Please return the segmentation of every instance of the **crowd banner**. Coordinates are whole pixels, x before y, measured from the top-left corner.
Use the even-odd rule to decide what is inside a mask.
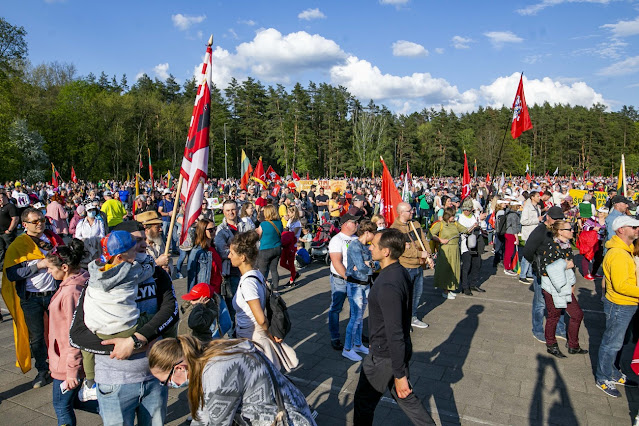
[[[348,184],[348,180],[302,180],[295,181],[296,191],[305,191],[308,193],[310,190],[311,185],[315,185],[319,188],[324,188],[326,195],[331,196],[332,192],[336,191],[342,194],[346,191],[346,187]]]
[[[569,195],[573,198],[573,202],[576,206],[582,201],[583,197],[588,191],[584,190],[577,190],[573,189],[569,191]],[[597,209],[604,205],[608,196],[607,192],[599,191],[595,191],[594,196],[596,200],[596,207]]]

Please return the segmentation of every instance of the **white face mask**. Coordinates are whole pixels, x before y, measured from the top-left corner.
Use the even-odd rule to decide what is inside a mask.
[[[96,214],[97,213],[93,210],[89,210],[91,211],[88,211],[86,215],[87,215],[87,217],[91,218],[95,218]]]
[[[188,387],[189,382],[188,375],[188,370],[187,373],[187,377],[185,381],[181,384],[179,384],[179,385],[174,382],[172,378],[171,379],[167,384],[168,387],[175,389],[183,388]]]

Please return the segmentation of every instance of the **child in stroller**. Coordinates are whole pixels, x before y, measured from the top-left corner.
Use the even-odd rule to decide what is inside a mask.
[[[331,238],[339,232],[339,230],[332,222],[328,222],[318,226],[316,234],[311,243],[311,252],[310,250],[311,261],[316,260],[323,260],[327,265],[330,263],[330,259],[328,251],[328,245]]]

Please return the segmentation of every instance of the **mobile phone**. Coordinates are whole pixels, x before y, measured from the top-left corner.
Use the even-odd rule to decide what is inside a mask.
[[[63,394],[64,394],[69,391],[68,390],[66,381],[64,381],[60,383],[60,389],[62,393]]]

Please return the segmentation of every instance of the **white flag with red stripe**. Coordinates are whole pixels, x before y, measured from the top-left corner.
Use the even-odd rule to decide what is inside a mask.
[[[182,164],[180,172],[183,179],[180,198],[184,205],[184,221],[180,238],[180,245],[184,242],[189,229],[197,219],[201,212],[204,188],[204,184],[207,178],[209,147],[210,97],[212,82],[212,36],[207,46],[206,53],[202,67],[189,130]]]

